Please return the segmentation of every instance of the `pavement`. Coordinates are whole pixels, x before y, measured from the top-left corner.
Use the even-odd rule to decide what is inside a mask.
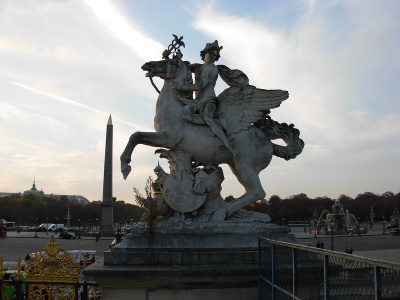
[[[359,235],[333,235],[333,247],[334,251],[343,252],[345,247],[349,247],[353,248],[353,255],[383,261],[395,263],[400,263],[400,235],[394,236],[390,234],[390,230],[387,229],[383,230],[382,226],[376,223],[372,228],[368,228],[368,233]],[[316,237],[308,231],[304,232],[304,227],[291,227],[291,233],[295,234],[298,241],[302,244],[315,247],[317,242],[320,241],[324,243],[324,248],[330,250],[332,244],[330,235],[318,235]]]
[[[0,238],[0,256],[2,256],[5,267],[15,267],[17,263],[18,257],[20,257],[22,262],[26,256],[28,254],[36,252],[46,247],[52,234],[56,240],[58,247],[66,251],[73,250],[96,250],[96,260],[102,259],[105,251],[109,249],[109,245],[115,237],[101,237],[97,243],[94,236],[84,236],[79,239],[58,239],[59,234],[55,233],[37,232],[37,238],[35,238],[35,232],[24,232],[18,233],[15,231],[9,231],[6,238]]]
[[[365,234],[359,235],[337,235],[333,237],[333,245],[334,251],[343,252],[345,247],[353,247],[353,255],[394,263],[400,263],[400,236],[392,236],[389,230],[386,230],[384,235],[382,227],[377,224]],[[24,232],[18,233],[11,230],[6,238],[0,238],[0,256],[2,256],[6,266],[16,265],[18,257],[25,258],[26,254],[36,252],[46,247],[52,233],[38,232],[37,239],[34,232]],[[58,234],[54,234],[59,248],[66,250],[96,250],[96,259],[99,260],[103,258],[105,251],[109,249],[109,245],[115,237],[102,237],[97,243],[94,236],[84,236],[79,239],[58,239]],[[323,241],[325,249],[330,249],[332,245],[330,235],[318,235],[315,237],[307,231],[305,233],[303,227],[292,227],[291,231],[296,237],[298,241],[302,244],[315,247],[317,241]]]

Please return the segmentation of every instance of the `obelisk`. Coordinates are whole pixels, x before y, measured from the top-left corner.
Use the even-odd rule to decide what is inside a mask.
[[[105,150],[104,173],[103,186],[103,197],[101,207],[102,207],[101,228],[101,232],[104,234],[114,234],[113,219],[113,211],[112,176],[112,166],[113,144],[113,126],[111,117],[111,113],[107,125],[106,139]]]

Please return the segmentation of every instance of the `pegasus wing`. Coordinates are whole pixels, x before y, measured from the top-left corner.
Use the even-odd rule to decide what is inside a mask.
[[[279,107],[281,103],[289,97],[289,93],[287,91],[279,90],[269,90],[259,89],[253,86],[247,85],[245,86],[241,86],[231,87],[222,92],[218,97],[220,103],[218,111],[219,117],[224,127],[233,133],[237,133],[243,130],[247,130],[254,123],[261,119],[263,114],[267,112],[271,109]]]

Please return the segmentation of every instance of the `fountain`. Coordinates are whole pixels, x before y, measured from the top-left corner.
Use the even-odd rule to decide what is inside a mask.
[[[359,223],[353,214],[350,214],[348,210],[344,211],[343,207],[338,200],[334,200],[336,201],[332,207],[332,212],[325,210],[321,213],[318,219],[314,217],[314,229],[311,234],[318,234],[322,235],[331,234],[332,230],[334,235],[340,234],[355,233],[365,233],[365,228],[361,228]]]

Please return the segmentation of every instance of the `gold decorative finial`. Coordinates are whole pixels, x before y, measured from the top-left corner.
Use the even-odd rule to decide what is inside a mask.
[[[79,265],[75,262],[73,257],[69,255],[69,253],[58,247],[57,243],[52,235],[47,245],[47,247],[41,250],[28,261],[25,268],[27,280],[36,281],[61,282],[77,282],[80,272]]]

